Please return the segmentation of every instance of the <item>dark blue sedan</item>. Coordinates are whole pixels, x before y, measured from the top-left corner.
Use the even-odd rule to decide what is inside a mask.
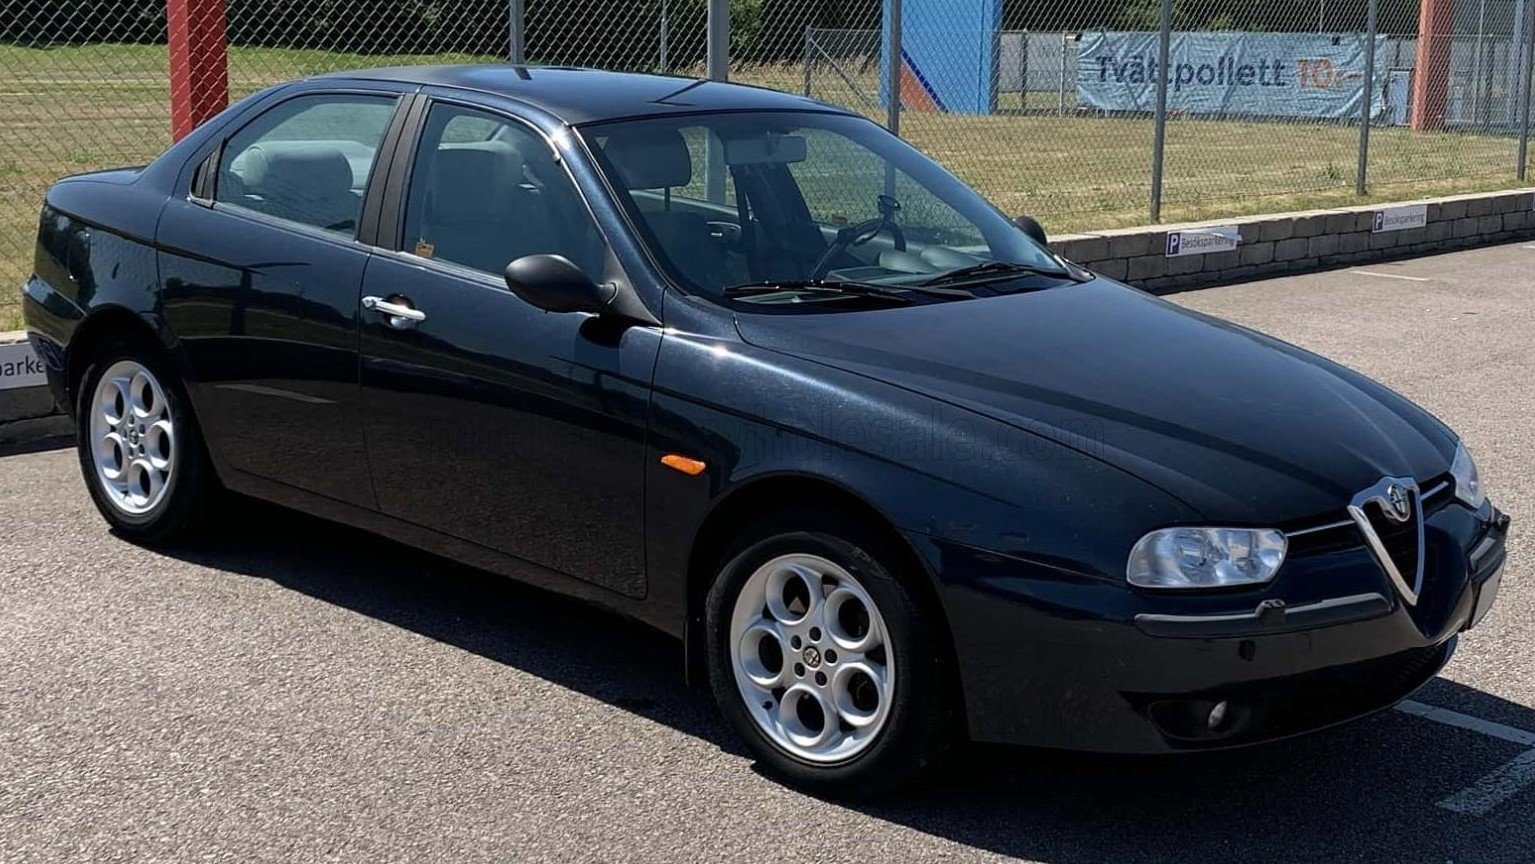
[[[94,503],[119,534],[145,543],[168,543],[214,515],[225,490],[301,509],[622,611],[685,640],[690,674],[708,681],[724,715],[771,772],[822,793],[867,794],[916,778],[968,739],[1123,752],[1191,751],[1271,740],[1362,716],[1400,700],[1433,676],[1494,601],[1508,520],[1486,498],[1470,455],[1451,430],[1396,393],[1318,356],[1098,277],[1049,252],[1032,220],[1011,220],[922,154],[863,117],[783,93],[712,82],[568,69],[497,66],[357,71],[277,86],[240,101],[145,167],[72,176],[52,187],[40,219],[35,274],[24,287],[27,324],[58,399],[78,421],[80,466]]]

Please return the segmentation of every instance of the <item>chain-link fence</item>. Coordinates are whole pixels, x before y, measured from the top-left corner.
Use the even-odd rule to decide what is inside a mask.
[[[728,21],[728,75],[734,81],[807,94],[889,124],[1011,213],[1033,213],[1055,232],[1282,210],[1513,186],[1523,180],[1535,0],[1372,0],[1331,0],[841,0],[108,0],[0,0],[0,284],[17,285],[29,270],[37,207],[48,184],[64,173],[149,161],[171,142],[172,79],[217,102],[237,98],[270,84],[318,72],[366,66],[515,60],[707,77],[711,14]],[[171,74],[190,60],[167,47],[168,13],[186,15],[189,1],[195,14],[179,26],[214,30],[228,60],[209,67],[190,59],[191,77]],[[15,292],[0,292],[0,330],[15,321]]]

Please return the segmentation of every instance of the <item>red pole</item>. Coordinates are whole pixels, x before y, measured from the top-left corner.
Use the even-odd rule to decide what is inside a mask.
[[[167,0],[171,109],[173,138],[178,140],[227,106],[228,94],[226,15],[223,0]]]
[[[1411,103],[1411,127],[1415,130],[1435,130],[1443,128],[1447,106],[1452,37],[1455,25],[1455,0],[1420,0],[1420,15]]]

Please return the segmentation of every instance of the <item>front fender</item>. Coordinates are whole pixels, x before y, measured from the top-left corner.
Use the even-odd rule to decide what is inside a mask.
[[[686,599],[675,586],[685,585],[692,540],[712,509],[735,489],[764,477],[787,474],[821,479],[844,489],[871,505],[904,534],[997,553],[1063,579],[1123,582],[1124,556],[1148,526],[1191,519],[1197,515],[1171,496],[1091,456],[971,412],[858,375],[724,338],[668,333],[658,360],[651,414],[651,452],[647,462],[647,560],[653,600],[684,615]],[[925,556],[940,596],[976,571],[972,568],[947,569],[942,559]],[[704,473],[693,477],[662,467],[659,459],[672,452],[705,462]]]

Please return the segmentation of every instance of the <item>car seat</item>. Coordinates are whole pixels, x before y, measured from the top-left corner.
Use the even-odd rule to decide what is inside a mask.
[[[726,271],[725,251],[711,234],[707,220],[700,214],[674,209],[668,192],[671,188],[689,185],[692,179],[692,158],[683,136],[676,129],[630,130],[607,141],[603,151],[616,170],[619,179],[626,190],[666,190],[661,210],[645,208],[644,217],[670,267],[699,289],[715,293],[724,285]]]

